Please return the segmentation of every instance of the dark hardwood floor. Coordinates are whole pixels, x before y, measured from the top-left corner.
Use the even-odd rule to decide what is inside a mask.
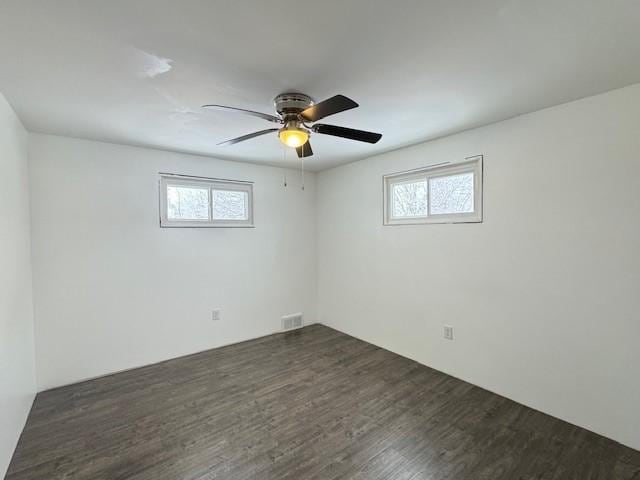
[[[271,336],[41,393],[37,397],[8,472],[6,480],[134,480],[289,479],[500,480],[567,479],[640,480],[640,453],[597,435],[548,416],[414,362],[321,325],[312,325],[298,332]]]

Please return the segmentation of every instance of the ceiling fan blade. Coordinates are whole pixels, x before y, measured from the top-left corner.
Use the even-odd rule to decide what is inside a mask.
[[[313,155],[313,151],[311,147],[310,141],[308,141],[303,145],[301,146],[296,148],[296,151],[299,158],[303,158],[312,156]]]
[[[259,136],[278,131],[280,129],[274,128],[268,129],[255,132],[242,136],[222,142],[217,144],[219,146],[236,144]]]
[[[209,105],[203,105],[202,109],[203,108],[211,109],[214,110],[231,112],[238,113],[242,113],[253,116],[261,118],[265,120],[270,121],[276,123],[282,123],[281,119],[277,117],[272,115],[254,111],[233,107],[218,105],[211,104]]]
[[[320,134],[325,134],[373,144],[377,143],[382,138],[382,134],[370,132],[338,126],[323,124],[317,124],[312,127],[313,131]]]
[[[355,108],[359,106],[356,102],[343,95],[337,95],[305,109],[300,115],[306,120],[309,121],[314,122],[331,115],[344,111]]]

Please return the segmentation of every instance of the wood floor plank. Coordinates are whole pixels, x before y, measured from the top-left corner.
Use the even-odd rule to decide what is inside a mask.
[[[316,324],[295,332],[275,335],[209,351],[57,389],[38,394],[5,480],[282,480],[384,480],[500,480],[640,480],[640,453],[604,438],[324,326]]]

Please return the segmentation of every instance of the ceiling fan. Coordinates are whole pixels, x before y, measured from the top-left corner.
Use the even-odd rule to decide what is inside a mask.
[[[373,144],[377,143],[382,138],[381,134],[332,125],[316,123],[317,121],[334,114],[355,108],[359,106],[356,102],[343,95],[337,95],[318,103],[314,103],[313,99],[307,95],[299,93],[284,93],[279,95],[273,100],[278,116],[239,108],[220,105],[203,105],[204,108],[241,113],[257,117],[283,126],[279,128],[273,128],[262,130],[219,143],[217,145],[231,145],[273,132],[277,132],[280,141],[285,145],[296,149],[297,155],[301,158],[314,155],[309,140],[311,133],[330,135]]]

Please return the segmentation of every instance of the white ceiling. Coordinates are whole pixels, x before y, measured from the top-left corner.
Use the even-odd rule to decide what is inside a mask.
[[[306,162],[309,169],[319,170],[367,156],[640,81],[640,3],[636,0],[296,0],[54,0],[1,0],[0,5],[0,88],[29,130],[276,165],[298,165],[293,150],[286,153],[274,134],[233,146],[217,147],[215,143],[273,125],[256,118],[203,110],[200,104],[216,103],[273,113],[272,98],[281,91],[298,90],[320,100],[341,92],[359,102],[360,108],[329,117],[322,122],[381,132],[384,138],[375,146],[316,134],[312,139],[315,155]]]

